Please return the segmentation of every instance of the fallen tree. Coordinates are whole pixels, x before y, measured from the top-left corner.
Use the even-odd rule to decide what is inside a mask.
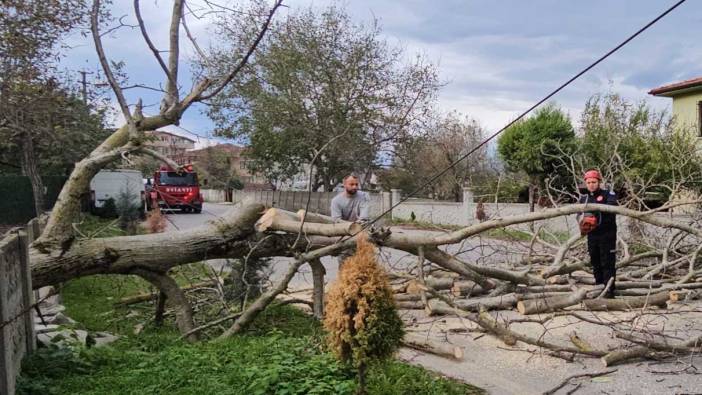
[[[157,234],[92,239],[82,237],[73,230],[78,219],[80,199],[95,174],[112,161],[132,155],[150,155],[177,168],[175,163],[144,146],[145,132],[169,125],[177,124],[187,109],[214,96],[230,83],[252,55],[281,3],[277,1],[269,12],[262,17],[259,31],[235,68],[224,74],[200,78],[187,95],[180,95],[178,84],[179,26],[184,22],[183,1],[174,0],[169,42],[169,59],[165,61],[151,43],[141,18],[137,18],[145,40],[164,70],[166,88],[159,114],[145,117],[140,103],[130,107],[105,55],[101,40],[100,1],[94,0],[91,16],[92,37],[104,72],[114,92],[126,122],[87,157],[78,163],[64,187],[41,235],[29,249],[33,283],[36,288],[94,274],[137,275],[154,285],[174,306],[177,326],[186,340],[195,341],[198,332],[187,296],[168,273],[173,267],[216,258],[248,259],[270,257],[293,257],[285,275],[239,312],[219,320],[235,322],[220,336],[225,337],[241,332],[269,305],[288,288],[289,282],[305,264],[310,264],[315,272],[314,312],[319,316],[323,311],[323,271],[318,263],[320,258],[352,248],[361,229],[357,224],[338,222],[317,214],[270,209],[255,203],[241,206],[209,224],[195,229]],[[697,223],[677,221],[657,214],[657,210],[640,211],[623,207],[597,206],[598,211],[611,213],[677,233],[664,243],[634,255],[630,254],[628,245],[624,245],[624,257],[618,264],[623,281],[617,292],[641,293],[632,299],[609,301],[590,298],[599,291],[592,283],[583,254],[573,251],[583,246],[575,236],[560,244],[545,240],[536,232],[517,263],[498,264],[473,261],[451,251],[453,246],[471,239],[478,239],[491,230],[581,213],[594,209],[591,204],[576,204],[489,220],[446,233],[407,232],[400,228],[368,229],[370,240],[380,247],[398,250],[417,256],[418,268],[409,270],[409,275],[417,280],[411,285],[394,284],[398,302],[425,309],[431,314],[451,314],[466,318],[484,330],[511,345],[521,342],[548,349],[552,352],[604,357],[615,351],[559,344],[520,333],[491,315],[489,310],[518,310],[525,314],[571,315],[578,304],[589,310],[641,309],[669,303],[668,292],[697,290],[702,273],[697,261],[702,229]],[[680,347],[627,351],[627,357],[610,357],[608,364],[635,356],[648,356],[663,351],[670,353],[698,349],[685,343]],[[442,272],[453,274],[447,279],[430,277],[423,269],[426,260]],[[436,350],[442,347],[424,343],[421,347]],[[533,255],[537,245],[540,250],[538,259]],[[416,293],[420,298],[399,296]]]

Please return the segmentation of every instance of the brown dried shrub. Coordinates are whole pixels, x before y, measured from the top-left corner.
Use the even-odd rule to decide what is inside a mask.
[[[375,249],[364,234],[358,238],[356,253],[344,262],[338,279],[330,286],[324,322],[324,326],[328,333],[328,342],[331,349],[339,359],[356,367],[359,373],[359,392],[363,393],[365,385],[365,370],[368,363],[374,360],[390,357],[398,348],[404,334],[402,322],[397,312],[392,292],[386,273],[377,263]]]
[[[149,233],[160,233],[164,231],[166,226],[166,218],[161,212],[160,208],[157,207],[151,211],[147,214],[146,227]]]

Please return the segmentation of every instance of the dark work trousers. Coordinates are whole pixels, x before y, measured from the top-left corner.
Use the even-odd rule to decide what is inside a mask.
[[[616,231],[596,235],[588,234],[588,249],[591,263],[594,274],[596,284],[601,284],[605,285],[609,282],[610,278],[616,278]],[[609,296],[613,296],[615,287],[614,281],[609,291]]]

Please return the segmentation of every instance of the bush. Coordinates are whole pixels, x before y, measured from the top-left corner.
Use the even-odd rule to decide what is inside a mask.
[[[135,205],[134,203],[135,195],[123,189],[119,194],[115,209],[119,219],[119,228],[131,235],[136,234],[137,223],[143,212],[141,205]]]
[[[160,233],[164,231],[166,226],[166,218],[162,214],[160,208],[156,207],[147,214],[146,226],[149,233]]]
[[[329,346],[341,361],[351,364],[358,369],[359,388],[357,393],[365,393],[366,386],[365,382],[366,368],[372,362],[390,357],[398,348],[404,334],[402,322],[397,312],[387,276],[377,263],[373,245],[362,235],[358,238],[356,254],[344,261],[338,280],[332,285],[328,294],[328,303],[323,327],[329,332]]]
[[[248,300],[251,300],[261,295],[265,283],[268,278],[268,269],[272,260],[268,258],[251,258],[246,260],[237,259],[233,261],[231,271],[224,281],[224,285],[225,299],[231,302],[239,304],[243,307],[243,303]]]
[[[109,198],[104,202],[102,207],[93,206],[92,210],[92,214],[99,217],[104,218],[117,218],[118,216],[117,209],[114,198]]]

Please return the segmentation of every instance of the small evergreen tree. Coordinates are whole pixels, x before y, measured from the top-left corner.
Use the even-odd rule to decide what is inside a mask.
[[[341,361],[352,364],[358,370],[359,394],[366,394],[365,375],[369,362],[390,357],[398,348],[404,334],[402,322],[397,311],[387,276],[377,263],[375,249],[364,234],[358,238],[356,253],[344,262],[339,278],[330,288],[324,323],[331,349]]]
[[[134,204],[135,194],[128,190],[122,190],[119,194],[116,202],[115,207],[119,220],[119,228],[131,235],[136,234],[137,222],[141,214],[141,206]]]
[[[254,299],[262,294],[265,284],[269,277],[270,273],[271,258],[251,258],[245,261],[241,259],[234,260],[231,264],[231,272],[224,280],[224,296],[227,301],[239,304],[242,311],[247,300]]]

